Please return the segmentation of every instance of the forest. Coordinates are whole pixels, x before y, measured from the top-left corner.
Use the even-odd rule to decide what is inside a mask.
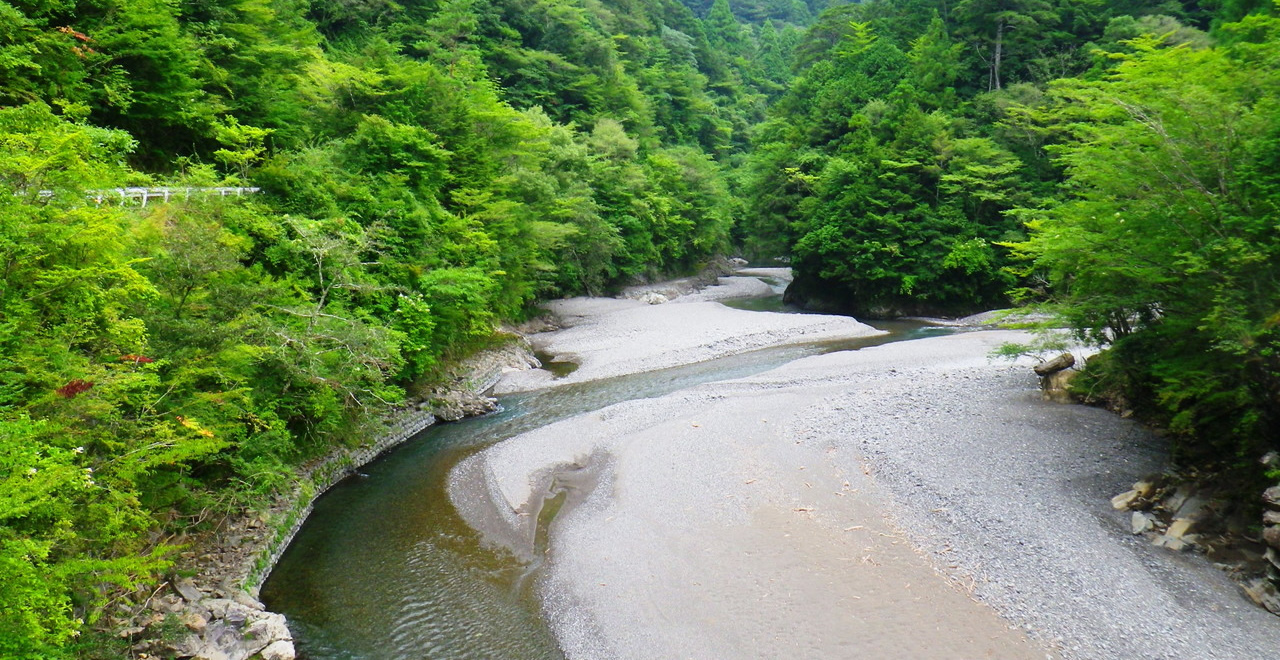
[[[949,7],[933,2],[869,2],[835,7],[822,14],[793,52],[794,79],[753,134],[752,152],[739,177],[749,206],[734,229],[744,249],[753,256],[786,251],[798,278],[787,295],[810,306],[872,318],[908,314],[955,315],[1017,303],[1052,314],[1051,326],[1071,328],[1077,338],[1109,349],[1090,363],[1077,387],[1085,398],[1131,412],[1169,433],[1178,462],[1225,475],[1246,506],[1259,507],[1259,491],[1280,477],[1258,464],[1280,437],[1280,33],[1275,6],[1264,3],[1100,3],[1034,0],[964,0]]]
[[[1230,469],[1245,493],[1275,479],[1256,462],[1280,437],[1280,27],[1277,7],[1260,0],[865,0],[685,0],[0,0],[0,512],[0,656],[18,658],[120,657],[101,628],[109,606],[172,569],[176,535],[286,492],[304,462],[377,433],[386,410],[429,389],[445,365],[493,342],[497,324],[528,318],[545,298],[609,293],[626,284],[696,270],[718,254],[793,265],[797,280],[788,296],[810,307],[873,318],[912,314],[957,315],[1016,303],[1049,310],[1083,339],[1108,347],[1081,379],[1092,396],[1116,399],[1171,433],[1180,458]],[[121,187],[170,188],[173,197],[143,206],[120,198]],[[210,187],[256,188],[241,197],[184,193]]]

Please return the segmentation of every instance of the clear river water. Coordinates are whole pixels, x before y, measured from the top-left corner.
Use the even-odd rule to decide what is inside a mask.
[[[462,459],[495,443],[575,414],[590,412],[621,401],[658,396],[701,383],[751,376],[805,356],[859,348],[955,331],[914,322],[876,322],[888,335],[856,340],[771,348],[687,366],[500,397],[501,411],[478,418],[433,426],[369,464],[319,498],[312,513],[262,588],[261,599],[270,609],[287,615],[301,659],[560,659],[564,657],[543,620],[536,595],[537,568],[487,547],[456,512],[447,494],[448,473]],[[780,301],[756,299],[734,305],[756,309],[779,309]]]

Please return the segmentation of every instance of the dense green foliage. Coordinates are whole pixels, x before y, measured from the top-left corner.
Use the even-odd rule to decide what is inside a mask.
[[[0,657],[46,658],[91,654],[76,641],[110,605],[170,568],[173,534],[290,488],[300,463],[375,432],[381,412],[438,377],[441,365],[489,341],[498,322],[521,318],[542,297],[605,292],[631,281],[691,270],[733,243],[754,259],[787,258],[797,269],[793,297],[862,314],[960,313],[1005,303],[1009,294],[1054,306],[1081,336],[1114,348],[1090,367],[1091,384],[1121,394],[1175,431],[1185,456],[1228,456],[1247,466],[1280,435],[1280,161],[1280,29],[1259,0],[1097,2],[1089,0],[875,0],[854,4],[809,0],[409,0],[190,0],[168,3],[146,0],[0,0],[0,651]],[[96,200],[103,190],[129,186],[252,185],[262,193],[239,199],[181,195],[146,207]]]
[[[786,83],[790,54],[812,9],[802,2],[765,7],[740,23],[722,2],[703,18],[675,0],[541,0],[373,2],[262,0],[0,2],[0,534],[0,657],[56,658],[70,654],[108,605],[171,565],[170,534],[292,487],[296,466],[336,445],[360,442],[376,429],[381,411],[437,377],[441,364],[489,341],[498,322],[522,317],[540,297],[605,292],[633,280],[692,270],[727,247],[730,226],[741,209],[725,171],[747,146],[747,131]],[[103,190],[128,186],[253,185],[263,192],[239,199],[183,195],[145,207],[92,200]]]
[[[1082,337],[1114,347],[1090,369],[1094,386],[1120,393],[1137,409],[1154,415],[1181,441],[1175,446],[1189,461],[1240,464],[1256,476],[1258,456],[1275,447],[1280,434],[1280,166],[1280,19],[1258,16],[1220,27],[1221,45],[1212,49],[1166,48],[1157,37],[1137,38],[1104,78],[1092,81],[1062,80],[1051,86],[1046,107],[1028,111],[1026,122],[1055,143],[1049,148],[1067,177],[1060,203],[1022,212],[1032,230],[1030,239],[1014,247],[1033,262],[1032,272],[1050,285],[1063,317]]]
[[[923,0],[912,2],[873,1],[838,7],[824,13],[796,49],[796,79],[755,134],[753,153],[742,175],[750,206],[738,231],[746,250],[756,258],[790,257],[798,275],[791,296],[810,305],[875,316],[910,313],[957,314],[999,305],[1016,279],[1008,272],[1009,252],[1000,244],[1021,240],[1024,228],[1010,210],[1053,197],[1062,172],[1044,149],[1044,138],[1017,124],[1010,108],[1042,105],[1050,81],[1066,77],[1098,78],[1114,65],[1101,52],[1130,50],[1126,41],[1147,33],[1162,35],[1167,46],[1185,43],[1197,48],[1208,45],[1206,11],[1198,6],[1151,2],[1095,3],[1073,0],[967,0],[953,4]]]
[[[966,0],[952,4],[922,0],[907,2],[872,1],[827,10],[796,47],[796,78],[754,135],[754,149],[742,173],[750,209],[736,230],[756,257],[790,256],[798,278],[790,295],[805,303],[873,315],[961,313],[1008,303],[1007,291],[1023,302],[1043,304],[1086,340],[1112,348],[1090,364],[1084,383],[1097,398],[1115,397],[1171,431],[1180,458],[1234,469],[1244,490],[1262,477],[1257,459],[1280,439],[1280,138],[1279,22],[1265,3],[1095,3],[1072,0]]]

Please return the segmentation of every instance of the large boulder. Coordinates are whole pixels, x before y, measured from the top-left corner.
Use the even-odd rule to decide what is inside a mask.
[[[296,651],[292,641],[283,640],[272,643],[265,648],[259,653],[263,660],[295,660],[296,656]]]
[[[1263,531],[1263,538],[1267,545],[1273,548],[1280,549],[1280,526],[1266,526]]]
[[[239,599],[207,599],[200,602],[201,608],[209,614],[209,618],[190,622],[187,627],[193,632],[176,650],[177,657],[187,657],[199,660],[248,660],[258,655],[274,660],[292,660],[295,656],[292,640],[284,615],[264,610],[260,604],[244,593]]]
[[[1062,353],[1061,355],[1033,367],[1034,372],[1041,378],[1041,387],[1044,399],[1061,403],[1070,403],[1074,400],[1069,391],[1069,383],[1077,372],[1067,370],[1075,364],[1075,357],[1070,353]]]
[[[1274,614],[1280,614],[1280,590],[1271,581],[1259,578],[1247,582],[1244,586],[1245,593],[1256,603]]]
[[[1265,490],[1262,496],[1265,505],[1270,509],[1280,511],[1280,486],[1274,486]]]

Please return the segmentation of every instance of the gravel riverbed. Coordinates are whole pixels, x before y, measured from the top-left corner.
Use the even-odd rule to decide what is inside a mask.
[[[450,493],[462,516],[494,542],[525,556],[546,553],[538,589],[547,619],[569,659],[678,658],[1267,658],[1280,648],[1280,619],[1252,606],[1227,576],[1200,557],[1158,548],[1128,533],[1128,515],[1112,510],[1108,498],[1164,465],[1162,441],[1133,423],[1102,410],[1042,401],[1028,361],[1012,364],[987,357],[1001,343],[1027,339],[1020,332],[981,331],[809,357],[752,377],[703,385],[570,418],[502,442],[466,460],[452,473]],[[578,300],[571,308],[583,314],[571,336],[578,360],[612,373],[651,361],[696,358],[699,353],[659,357],[677,327],[714,327],[727,319],[751,324],[713,303],[638,306]],[[765,329],[743,327],[743,335],[787,337],[780,320],[757,314]],[[550,523],[543,506],[564,503]]]
[[[549,529],[540,593],[547,618],[568,658],[890,658],[1042,658],[1048,653],[940,573],[891,520],[889,502],[856,453],[826,417],[832,399],[848,389],[859,369],[843,362],[842,356],[877,355],[873,350],[803,359],[753,378],[708,384],[652,399],[635,400],[558,422],[493,446],[464,462],[454,471],[450,494],[465,519],[494,541],[525,557],[536,547],[544,504],[562,491],[568,499]]]
[[[945,567],[963,581],[972,580],[975,595],[1071,658],[1273,658],[1280,647],[1280,620],[1249,602],[1236,584],[1202,557],[1161,548],[1129,533],[1129,513],[1114,511],[1107,500],[1144,476],[1163,469],[1166,453],[1163,442],[1138,426],[1101,409],[1041,402],[1035,379],[1026,369],[980,367],[960,370],[900,369],[871,378],[836,399],[828,421],[871,466],[874,478],[890,493],[898,522]]]
[[[872,337],[886,333],[847,317],[834,315],[765,313],[733,309],[703,298],[719,294],[711,293],[724,286],[731,293],[754,289],[742,282],[749,280],[764,286],[758,278],[720,278],[727,283],[663,304],[651,304],[632,299],[578,298],[550,302],[547,306],[566,328],[528,337],[535,350],[551,355],[555,361],[577,363],[577,369],[565,377],[553,379],[549,371],[527,370],[509,372],[494,388],[495,395],[602,379],[696,363],[768,347]]]

